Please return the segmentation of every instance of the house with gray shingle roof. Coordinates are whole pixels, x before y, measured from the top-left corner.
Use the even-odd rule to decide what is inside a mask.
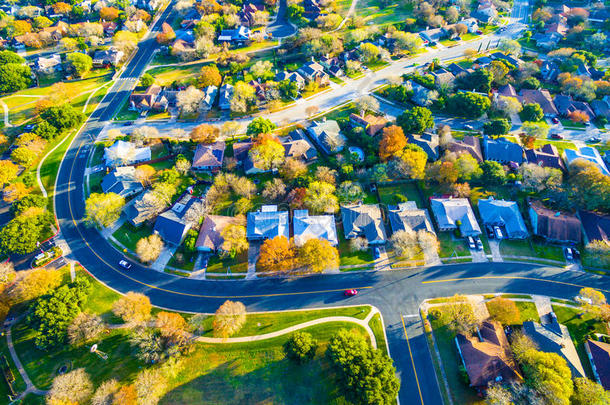
[[[261,241],[267,239],[272,239],[278,236],[290,237],[289,232],[289,215],[287,211],[278,211],[275,205],[262,206],[260,211],[253,212],[249,212],[247,216],[247,239]]]
[[[610,344],[604,342],[588,339],[584,345],[591,364],[593,373],[597,382],[603,386],[605,390],[610,390]]]
[[[295,210],[293,214],[293,232],[295,244],[299,246],[303,245],[308,239],[324,239],[330,242],[331,246],[336,246],[338,241],[334,215],[317,215],[315,216],[309,215],[308,210]]]
[[[345,136],[340,132],[340,128],[337,122],[333,120],[324,120],[322,121],[314,121],[311,126],[307,128],[307,132],[314,143],[327,155],[334,154],[342,151],[346,140]]]
[[[168,210],[159,215],[155,222],[154,229],[154,233],[158,234],[166,243],[176,246],[180,245],[184,239],[187,233],[195,224],[187,219],[187,213],[198,199],[187,193]]]
[[[423,135],[411,134],[408,137],[408,142],[416,145],[422,148],[427,155],[430,161],[437,161],[440,155],[439,135],[426,132]]]
[[[222,235],[223,230],[230,225],[238,225],[243,226],[245,223],[243,216],[233,217],[213,215],[207,215],[201,226],[199,234],[195,245],[198,251],[207,252],[217,252],[222,251],[222,246],[224,242]]]
[[[521,146],[502,137],[495,139],[491,139],[486,135],[483,136],[483,148],[485,159],[505,164],[512,162],[519,164],[523,163],[524,159],[523,154],[523,150]]]
[[[527,321],[523,323],[523,332],[532,339],[540,351],[550,353],[555,353],[564,358],[572,373],[573,377],[586,377],[585,373],[579,357],[567,327],[558,323],[555,313],[551,313],[547,314],[548,322],[543,324],[531,321]]]
[[[460,233],[464,236],[476,236],[481,234],[481,230],[468,199],[464,198],[432,198],[430,201],[431,209],[435,217],[440,232],[448,231],[452,231],[459,228]]]
[[[141,182],[136,179],[136,169],[132,166],[124,166],[116,168],[102,179],[101,186],[103,193],[115,193],[123,197],[127,197],[137,193],[143,190]]]
[[[381,211],[379,204],[365,204],[363,205],[350,205],[341,207],[341,214],[345,237],[347,239],[353,239],[358,237],[362,237],[366,238],[369,244],[382,244],[386,242],[386,234]]]
[[[415,231],[424,230],[433,234],[435,234],[427,209],[419,209],[414,201],[409,201],[393,206],[388,206],[388,217],[390,224],[393,233],[400,231],[411,230]]]
[[[478,202],[478,208],[483,224],[487,226],[501,226],[506,230],[506,234],[509,239],[522,239],[527,238],[529,234],[523,218],[520,212],[517,202],[502,200],[496,200],[491,197],[487,199],[480,199]]]
[[[222,167],[225,149],[225,143],[221,141],[210,144],[198,144],[193,159],[192,169],[198,171],[208,171],[212,172],[217,171]]]

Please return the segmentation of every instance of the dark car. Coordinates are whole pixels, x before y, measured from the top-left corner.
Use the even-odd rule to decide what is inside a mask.
[[[592,143],[599,143],[603,140],[601,138],[597,137],[592,137],[588,139],[587,142]]]
[[[28,124],[24,126],[24,130],[27,131],[33,131],[31,130],[35,129],[36,125],[34,124]]]
[[[563,136],[559,134],[555,133],[553,135],[552,133],[550,137],[551,139],[555,139],[559,140],[563,139]]]
[[[560,122],[558,118],[557,117],[553,117],[551,121],[553,122],[551,123],[558,124]]]
[[[132,266],[133,265],[125,260],[120,260],[118,264],[123,268],[129,270]]]
[[[478,35],[482,35],[483,33],[483,31],[481,30],[477,30],[476,33]]]
[[[344,296],[349,297],[350,297],[354,296],[358,294],[358,291],[355,289],[349,289],[344,291]]]
[[[376,260],[380,258],[380,251],[378,247],[374,247],[373,250],[373,258]]]

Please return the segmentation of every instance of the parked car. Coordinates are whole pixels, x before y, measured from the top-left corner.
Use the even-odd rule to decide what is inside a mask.
[[[349,297],[350,297],[354,296],[358,294],[358,291],[355,289],[349,289],[344,291],[344,296]]]
[[[483,251],[483,246],[482,242],[480,238],[477,238],[476,241],[477,250],[481,251],[482,249]]]
[[[558,118],[557,117],[553,117],[551,120],[553,124],[558,124],[560,122]]]
[[[476,249],[476,245],[474,240],[473,237],[469,236],[467,238],[467,242],[470,249]]]
[[[123,268],[129,270],[132,266],[133,265],[125,260],[120,260],[118,264]]]
[[[499,226],[494,226],[494,233],[497,239],[503,239],[503,234]]]
[[[576,296],[574,299],[576,302],[583,303],[591,305],[592,304],[592,300],[589,298],[588,297]]]
[[[489,239],[494,239],[495,237],[494,231],[492,227],[491,226],[487,226],[486,229],[487,235]]]
[[[572,261],[574,259],[573,252],[571,248],[568,247],[564,249],[565,256],[567,260]]]
[[[483,33],[483,31],[481,30],[477,30],[476,33],[478,35],[482,35]]]
[[[466,130],[473,131],[474,129],[475,128],[471,125],[467,124],[462,127]]]
[[[380,258],[380,249],[378,247],[374,247],[373,250],[373,258],[376,260]]]
[[[572,247],[572,252],[575,259],[580,259],[580,253],[577,249],[573,248]]]
[[[563,136],[557,133],[552,133],[554,134],[551,134],[550,138],[552,139],[556,139],[560,140],[563,139]]]
[[[592,143],[599,143],[603,140],[601,138],[597,137],[592,137],[588,139],[587,142]]]

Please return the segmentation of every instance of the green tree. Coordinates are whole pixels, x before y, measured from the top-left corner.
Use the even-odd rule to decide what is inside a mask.
[[[447,110],[451,113],[457,116],[461,116],[474,119],[480,117],[489,109],[491,102],[489,98],[479,94],[467,92],[458,92],[447,99]]]
[[[0,64],[0,93],[9,93],[25,89],[29,87],[31,83],[31,70],[29,66],[15,63],[9,63],[5,64]]]
[[[119,219],[126,200],[120,195],[113,193],[92,193],[86,201],[85,214],[85,221],[90,224],[100,227],[108,227],[115,223]]]
[[[301,20],[302,16],[305,11],[304,7],[301,6],[297,4],[289,4],[287,8],[286,14],[289,19],[293,21],[297,21],[297,22]]]
[[[270,133],[278,127],[272,122],[268,118],[258,117],[253,119],[247,127],[247,136],[256,136],[265,133],[267,134]]]
[[[574,381],[574,392],[571,398],[571,405],[610,405],[610,393],[604,389],[604,387],[597,383],[586,378],[576,378]]]
[[[497,118],[499,119],[494,119],[489,122],[485,123],[483,128],[485,134],[493,136],[496,135],[502,135],[507,134],[510,130],[512,126],[508,119],[502,118]]]
[[[47,198],[43,197],[42,195],[36,194],[28,194],[22,198],[12,203],[10,210],[16,216],[17,216],[23,213],[28,209],[32,207],[43,209],[47,206],[48,202]]]
[[[299,89],[297,83],[290,80],[284,80],[278,83],[278,89],[282,98],[285,100],[288,100],[297,98],[299,93]]]
[[[531,121],[535,122],[539,121],[544,117],[544,113],[540,105],[536,103],[529,103],[524,105],[522,110],[520,114],[522,121]]]
[[[571,200],[575,205],[590,210],[601,210],[606,212],[610,210],[610,177],[604,175],[594,163],[582,159],[578,159],[570,164],[567,186],[569,195]]]
[[[37,246],[37,242],[41,240],[42,236],[49,234],[52,217],[49,213],[39,208],[32,207],[10,221],[0,231],[0,250],[6,254],[26,254],[35,250]]]
[[[145,73],[141,76],[139,85],[147,88],[154,84],[155,78],[149,73]]]
[[[78,52],[74,52],[67,55],[66,58],[70,66],[78,77],[82,77],[82,76],[90,71],[92,67],[92,59],[89,55],[82,53]]]
[[[491,90],[491,84],[493,80],[493,74],[486,69],[478,69],[473,72],[467,75],[460,77],[456,80],[456,84],[458,88],[470,91],[481,92],[486,93]]]
[[[342,329],[335,335],[331,339],[327,350],[327,354],[337,374],[340,389],[344,392],[347,400],[358,405],[372,404],[387,405],[394,403],[399,389],[400,383],[396,375],[392,360],[379,349],[373,349],[362,335]]]
[[[85,118],[84,114],[77,110],[68,103],[62,105],[49,107],[42,111],[40,115],[41,119],[45,120],[59,131],[62,131],[73,128],[82,123]]]
[[[33,132],[38,136],[46,140],[50,140],[54,139],[57,134],[57,128],[52,125],[46,120],[42,120],[37,125]]]
[[[262,133],[258,138],[248,153],[254,164],[257,167],[264,170],[268,170],[279,167],[284,162],[285,154],[285,149],[278,139],[268,133]]]
[[[528,349],[518,356],[518,360],[521,366],[527,384],[537,390],[542,397],[546,399],[547,403],[554,405],[568,405],[574,389],[571,372],[565,359],[557,354],[538,351],[533,349]]]
[[[506,179],[506,174],[503,167],[500,163],[493,161],[486,160],[481,164],[481,168],[483,172],[482,178],[486,183],[494,185],[500,185],[505,183]]]
[[[291,335],[287,342],[285,343],[284,348],[287,357],[298,363],[304,363],[311,360],[315,355],[316,350],[318,346],[318,342],[314,339],[310,333],[297,331]]]
[[[21,64],[25,63],[25,60],[20,56],[16,53],[8,50],[2,50],[4,51],[0,51],[0,65],[15,64]]]
[[[434,120],[431,112],[428,108],[416,106],[409,110],[405,110],[401,115],[397,117],[396,123],[403,129],[403,132],[408,134],[415,133],[419,134],[423,133],[426,129],[434,127]]]
[[[339,208],[338,199],[335,193],[335,185],[321,181],[313,181],[308,185],[304,201],[305,206],[314,213],[333,213],[337,212]]]

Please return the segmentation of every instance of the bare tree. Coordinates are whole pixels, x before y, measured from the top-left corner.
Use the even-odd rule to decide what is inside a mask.
[[[286,195],[286,185],[280,178],[276,178],[272,180],[267,182],[264,187],[262,194],[266,199],[274,201],[280,200],[282,198]]]
[[[121,388],[119,383],[116,379],[112,379],[102,383],[96,390],[91,400],[91,405],[114,405],[115,395]]]
[[[185,158],[181,158],[176,160],[174,168],[180,173],[184,175],[185,174],[189,171],[191,167],[191,163]]]
[[[411,258],[416,255],[419,250],[419,245],[417,239],[417,234],[413,230],[409,229],[410,230],[401,230],[394,233],[390,239],[391,244],[397,256],[407,258]]]
[[[336,185],[337,177],[337,171],[333,169],[331,169],[325,166],[319,166],[316,170],[315,176],[317,180],[334,185]]]
[[[366,251],[368,248],[368,241],[366,238],[362,237],[358,237],[351,239],[349,243],[351,252],[363,251]]]
[[[225,122],[224,122],[220,129],[220,132],[222,136],[231,138],[232,140],[239,131],[241,127],[241,124],[235,121],[227,121]]]
[[[240,302],[235,302],[227,300],[218,309],[215,314],[213,325],[214,333],[219,336],[226,338],[238,332],[242,328],[246,321],[246,307]]]
[[[144,237],[137,242],[136,248],[136,252],[138,256],[142,262],[147,263],[154,262],[159,256],[163,250],[164,244],[162,240],[159,235],[153,234],[148,237]]]
[[[355,101],[355,105],[359,112],[363,114],[368,111],[379,111],[379,103],[375,97],[368,95],[364,95]]]
[[[138,405],[156,405],[164,393],[167,385],[167,380],[160,370],[156,369],[146,369],[139,374],[135,379],[134,384],[137,394],[137,401]]]
[[[61,403],[65,404],[70,403],[86,403],[87,400],[91,395],[93,391],[93,385],[89,377],[84,368],[79,368],[65,374],[56,376],[53,381],[52,386],[47,396],[47,402],[52,404]]]
[[[71,344],[77,344],[87,342],[93,340],[103,332],[105,328],[103,321],[98,315],[81,312],[74,319],[68,328],[68,336]]]
[[[0,285],[5,285],[11,282],[15,279],[16,275],[16,272],[15,272],[13,263],[10,261],[5,261],[1,263],[0,264]]]
[[[198,201],[192,204],[188,211],[184,215],[184,219],[188,222],[197,224],[209,210],[209,208],[205,200],[203,201]]]
[[[176,103],[179,108],[185,113],[193,113],[198,111],[201,102],[205,96],[204,93],[193,86],[189,86],[186,90],[179,92],[176,96]]]
[[[439,247],[439,243],[435,235],[425,230],[422,229],[417,232],[417,239],[420,246],[425,256],[428,260],[436,255],[438,251]]]

